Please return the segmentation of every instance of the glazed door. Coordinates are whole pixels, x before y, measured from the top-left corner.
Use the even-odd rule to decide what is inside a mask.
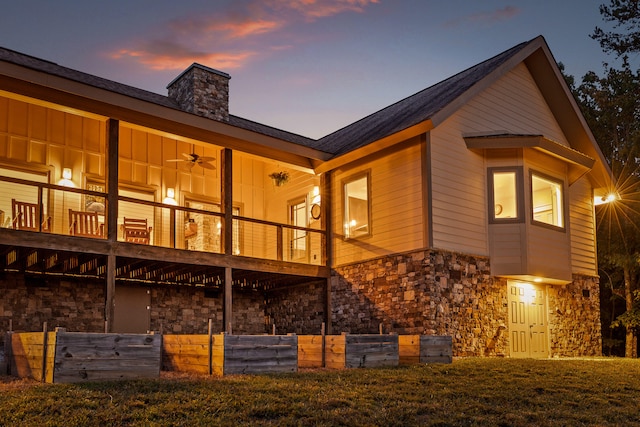
[[[511,357],[529,358],[548,358],[548,333],[546,319],[546,295],[543,287],[528,283],[514,282],[508,282],[510,350]]]

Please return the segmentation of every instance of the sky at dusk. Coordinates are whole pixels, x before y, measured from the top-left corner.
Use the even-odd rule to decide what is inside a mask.
[[[602,75],[604,62],[615,63],[615,58],[602,53],[599,44],[589,37],[595,27],[604,25],[597,6],[609,0],[448,0],[128,0],[92,1],[88,0],[22,0],[5,2],[0,20],[0,46],[55,62],[64,66],[165,95],[167,85],[194,61],[230,74],[230,113],[248,119],[313,138],[321,137],[518,44],[540,35],[544,36],[556,60],[564,64],[566,72],[579,78],[590,69]]]

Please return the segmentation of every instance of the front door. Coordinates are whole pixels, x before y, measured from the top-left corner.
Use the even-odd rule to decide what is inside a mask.
[[[511,357],[527,358],[548,358],[548,334],[546,318],[546,296],[544,287],[529,283],[508,281],[510,348]]]

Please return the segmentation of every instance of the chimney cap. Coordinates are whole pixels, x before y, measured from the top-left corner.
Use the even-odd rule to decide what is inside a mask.
[[[228,79],[232,79],[230,75],[224,72],[202,65],[198,63],[194,63],[186,69],[170,82],[167,86],[167,88],[171,87],[176,81],[180,80],[181,77],[194,68],[198,68],[205,71],[215,74]]]

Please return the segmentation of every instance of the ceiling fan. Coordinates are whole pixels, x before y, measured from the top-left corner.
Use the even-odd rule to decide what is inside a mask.
[[[215,161],[215,157],[209,157],[201,156],[195,153],[187,154],[189,153],[181,153],[184,158],[172,159],[166,160],[169,162],[186,162],[190,169],[197,164],[206,169],[216,170],[216,167],[209,162]]]

